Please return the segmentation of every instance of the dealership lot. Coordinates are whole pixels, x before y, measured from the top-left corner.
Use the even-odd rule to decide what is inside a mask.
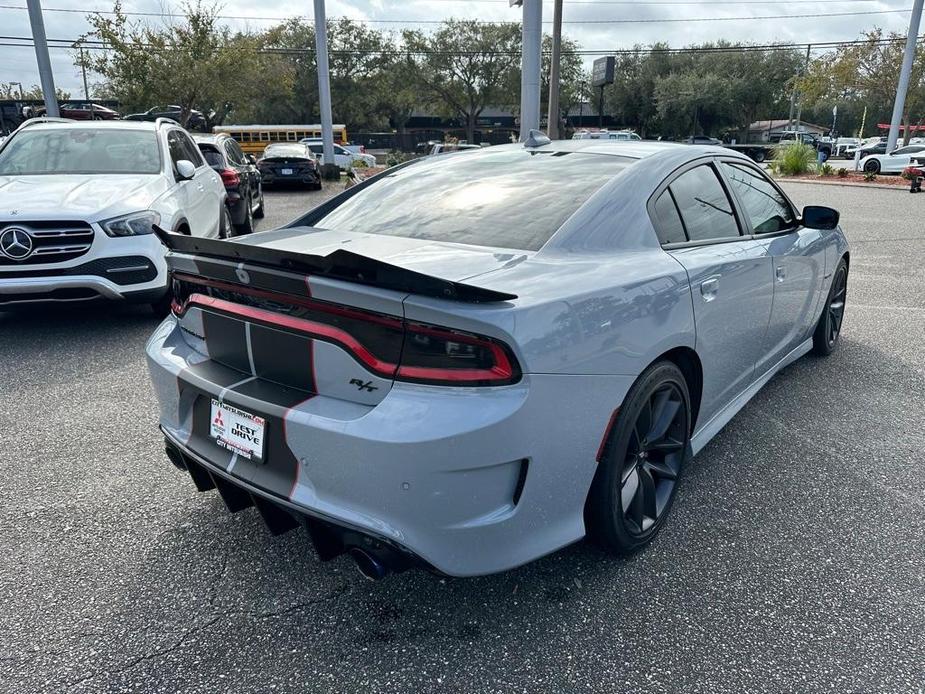
[[[141,347],[157,323],[145,308],[113,307],[0,315],[0,429],[5,455],[1,457],[0,562],[0,692],[144,692],[447,691],[921,692],[925,686],[925,451],[925,272],[925,198],[898,191],[790,183],[786,188],[798,204],[818,203],[839,208],[852,249],[847,316],[841,346],[831,359],[804,358],[775,378],[691,464],[666,528],[651,548],[627,561],[612,560],[583,542],[507,574],[467,580],[441,579],[418,571],[371,584],[362,579],[346,557],[321,565],[303,532],[271,538],[254,510],[230,516],[215,493],[200,494],[164,457]],[[318,193],[272,192],[261,229],[283,224],[323,198]]]

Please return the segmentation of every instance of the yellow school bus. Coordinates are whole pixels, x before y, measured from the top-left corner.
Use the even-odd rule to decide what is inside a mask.
[[[249,154],[260,155],[268,144],[280,142],[297,142],[303,138],[316,137],[321,137],[321,124],[302,124],[300,125],[226,125],[213,127],[213,133],[227,133],[240,144],[243,151]],[[347,133],[344,124],[334,124],[333,129],[333,138],[336,143],[347,144]]]

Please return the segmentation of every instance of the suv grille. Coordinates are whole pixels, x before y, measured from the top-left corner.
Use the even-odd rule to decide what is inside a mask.
[[[31,238],[33,247],[32,252],[23,260],[14,260],[0,252],[0,267],[61,262],[67,261],[85,254],[91,247],[94,235],[91,225],[83,221],[0,221],[0,234],[9,227],[20,228],[27,232]]]

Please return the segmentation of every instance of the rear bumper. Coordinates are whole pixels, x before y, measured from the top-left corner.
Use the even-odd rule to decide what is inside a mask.
[[[320,182],[320,177],[317,171],[298,175],[289,175],[287,176],[277,175],[272,172],[262,172],[261,179],[263,185],[287,184],[296,185],[300,184],[305,185],[313,185]]]
[[[448,388],[396,382],[380,403],[370,406],[318,395],[281,403],[277,398],[291,397],[274,385],[213,363],[189,347],[171,316],[157,330],[147,345],[148,362],[160,405],[160,424],[168,439],[210,471],[294,511],[378,538],[442,573],[459,576],[486,574],[511,569],[583,537],[583,507],[596,467],[595,455],[612,410],[621,401],[632,380],[625,377],[526,375],[517,385],[494,388]],[[267,418],[267,462],[261,465],[237,458],[208,439],[208,412],[213,397]]]

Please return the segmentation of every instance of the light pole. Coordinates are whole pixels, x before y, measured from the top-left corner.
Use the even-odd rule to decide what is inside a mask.
[[[923,8],[923,0],[914,0],[907,37],[904,56],[899,78],[886,149],[887,155],[894,150],[897,141],[908,89],[912,65],[916,50],[917,37]]]
[[[509,0],[511,6],[523,5],[522,36],[522,67],[520,125],[520,141],[524,141],[528,138],[530,130],[540,129],[540,84],[542,37],[542,0]]]
[[[555,0],[554,11],[552,47],[549,83],[548,110],[547,118],[549,138],[553,140],[559,139],[559,102],[561,35],[563,0]]]
[[[330,88],[330,80],[326,33],[325,5],[324,0],[314,0],[315,45],[319,90],[319,103],[323,145],[323,157],[324,161],[323,170],[326,178],[333,178],[337,168],[334,155],[332,110]]]
[[[41,7],[40,0],[27,0],[27,4],[41,83],[47,116],[52,117],[59,117],[59,112],[48,48]]]

